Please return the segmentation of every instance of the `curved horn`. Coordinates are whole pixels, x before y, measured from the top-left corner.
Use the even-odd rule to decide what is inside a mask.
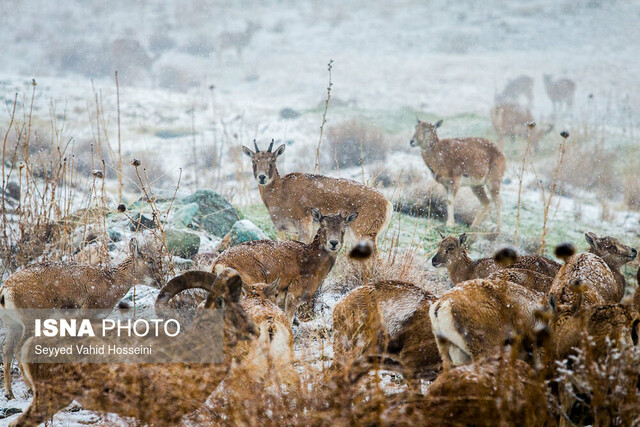
[[[253,140],[256,153],[260,152],[259,151],[259,148],[258,147],[255,139]]]
[[[214,289],[214,283],[217,277],[215,274],[203,271],[188,271],[188,272],[173,278],[162,288],[156,299],[155,306],[165,305],[177,294],[187,289],[193,289],[197,288],[206,290],[210,292]]]
[[[267,150],[267,152],[271,152],[274,144],[274,139],[272,139],[269,146]]]

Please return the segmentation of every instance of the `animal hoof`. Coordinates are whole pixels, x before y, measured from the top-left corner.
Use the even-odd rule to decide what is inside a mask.
[[[5,393],[4,395],[7,400],[11,400],[15,398],[14,397],[13,393]]]

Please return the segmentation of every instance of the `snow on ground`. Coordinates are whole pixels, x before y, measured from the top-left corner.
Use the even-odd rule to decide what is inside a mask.
[[[5,105],[0,114],[0,132],[4,134],[16,92],[20,119],[26,118],[35,77],[34,124],[40,129],[48,129],[53,107],[59,124],[64,121],[63,141],[73,137],[76,144],[96,138],[96,95],[101,100],[109,142],[114,150],[117,144],[116,89],[108,56],[116,39],[136,40],[149,52],[149,63],[139,69],[120,69],[120,110],[125,168],[130,157],[153,153],[170,179],[155,186],[160,193],[172,194],[180,167],[183,174],[179,196],[193,191],[197,172],[200,187],[213,188],[230,196],[235,204],[249,206],[260,202],[247,159],[240,154],[240,144],[250,145],[255,137],[263,148],[273,138],[288,145],[280,171],[312,171],[328,81],[327,62],[333,58],[331,98],[325,130],[351,117],[360,117],[385,130],[393,144],[384,165],[394,177],[412,170],[428,176],[417,149],[408,148],[417,112],[422,119],[444,117],[443,137],[490,133],[489,111],[495,94],[510,79],[524,73],[535,78],[533,113],[540,122],[550,122],[551,106],[542,83],[542,73],[571,77],[578,85],[574,110],[556,121],[556,130],[588,119],[604,126],[610,138],[604,143],[615,149],[617,142],[633,140],[640,104],[640,58],[637,41],[640,37],[640,3],[635,1],[563,0],[428,1],[370,2],[267,0],[263,1],[109,2],[72,0],[63,3],[44,0],[5,0],[0,18],[0,99]],[[555,197],[551,209],[550,240],[573,240],[584,246],[581,235],[590,228],[637,242],[639,214],[620,209],[620,195],[609,195],[614,208],[607,222],[602,222],[602,197],[576,188],[570,196]],[[520,227],[523,232],[540,231],[542,216],[535,174],[525,173]],[[511,158],[503,186],[505,230],[514,229],[518,189],[519,158]],[[209,52],[222,31],[243,31],[250,20],[260,27],[239,57],[233,49]],[[326,307],[314,321],[299,327],[298,335],[329,329],[331,310],[341,295],[325,293],[320,304]],[[115,421],[84,411],[59,413],[53,426]],[[312,348],[295,348],[300,357],[325,363],[333,356],[330,340],[318,340]],[[30,399],[17,375],[14,379],[17,399],[1,405],[25,408]],[[204,163],[216,143],[224,145],[219,169]],[[361,180],[360,167],[339,171],[320,171]],[[280,117],[282,108],[293,108],[302,115],[289,121]],[[472,247],[474,258],[488,253],[488,242]],[[375,164],[367,166],[363,179],[368,182],[380,169]],[[162,35],[173,47],[150,52]],[[152,302],[153,293],[146,290],[138,304]],[[201,163],[193,167],[193,140]],[[385,189],[389,197],[399,197],[398,188]],[[106,188],[114,194],[116,185],[109,179]],[[129,189],[128,202],[140,196]],[[436,242],[424,242],[424,251],[430,250]],[[506,237],[493,245],[505,244]]]

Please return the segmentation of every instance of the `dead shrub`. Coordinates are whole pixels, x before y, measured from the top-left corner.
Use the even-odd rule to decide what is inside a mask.
[[[355,118],[330,127],[327,131],[327,138],[330,148],[330,152],[324,157],[325,166],[336,168],[336,162],[338,167],[343,168],[358,166],[385,159],[389,149],[389,143],[385,135],[384,131],[368,121],[359,118]]]

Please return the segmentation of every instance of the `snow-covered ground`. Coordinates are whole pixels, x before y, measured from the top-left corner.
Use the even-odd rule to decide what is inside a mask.
[[[481,133],[491,136],[489,114],[495,95],[508,80],[524,73],[535,78],[533,112],[538,121],[551,122],[551,106],[542,81],[542,73],[569,77],[577,83],[573,112],[555,119],[556,130],[587,124],[606,128],[606,145],[611,149],[633,140],[640,118],[640,1],[559,0],[417,1],[402,0],[393,2],[318,0],[211,1],[199,0],[165,2],[4,0],[0,9],[0,101],[0,136],[5,134],[16,92],[20,121],[27,116],[35,78],[34,127],[46,133],[52,116],[65,125],[60,140],[93,141],[101,131],[115,151],[118,139],[116,91],[113,70],[119,64],[121,127],[125,169],[131,156],[158,164],[167,178],[154,185],[161,192],[172,193],[180,168],[183,172],[179,195],[191,192],[197,187],[217,189],[241,206],[260,203],[256,187],[250,176],[250,162],[240,153],[240,145],[250,145],[255,137],[262,148],[273,138],[288,145],[280,171],[312,171],[329,76],[326,63],[333,59],[331,92],[322,150],[327,151],[326,130],[348,118],[359,117],[383,130],[392,145],[384,163],[367,165],[363,180],[368,181],[384,167],[396,179],[411,169],[428,176],[418,150],[408,148],[416,118],[446,118],[440,134],[447,137]],[[626,244],[638,244],[639,214],[621,208],[621,194],[606,194],[613,208],[606,222],[601,221],[604,197],[577,188],[569,196],[555,197],[551,209],[550,240],[578,240],[587,228],[624,238]],[[530,171],[525,174],[520,230],[540,232],[542,217],[538,177]],[[510,158],[503,190],[505,229],[513,231],[518,189],[519,158]],[[222,32],[241,32],[251,23],[258,27],[239,56],[233,47],[218,51]],[[53,425],[115,421],[84,411],[59,413]],[[145,53],[119,62],[115,55],[121,40],[137,41]],[[308,359],[331,357],[330,342],[296,352]],[[0,405],[25,408],[30,399],[16,375],[15,400]],[[324,165],[320,172],[363,179],[360,167],[331,172]],[[320,329],[330,324],[330,308],[307,328]],[[208,161],[215,146],[221,145],[222,159],[213,167]],[[107,190],[116,193],[115,171],[107,170]],[[286,107],[300,112],[299,118],[283,119],[279,113]],[[338,299],[327,293],[322,302],[331,308]],[[97,124],[96,97],[102,109],[103,123]],[[488,251],[487,242],[472,253],[476,257]],[[385,189],[387,196],[400,197],[395,186]],[[560,143],[556,131],[546,143]],[[129,202],[141,196],[128,189]]]

